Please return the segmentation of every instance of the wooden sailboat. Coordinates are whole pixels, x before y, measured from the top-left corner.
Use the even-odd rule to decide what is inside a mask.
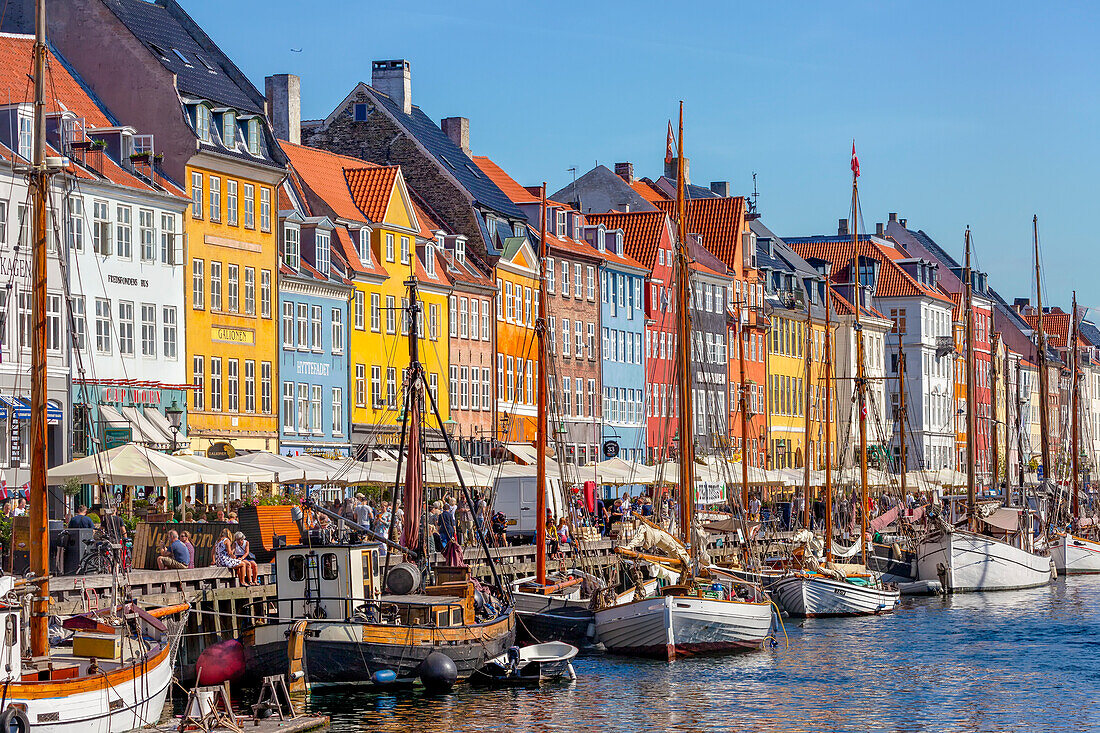
[[[690,355],[691,333],[688,291],[690,265],[685,228],[683,158],[683,107],[681,102],[679,128],[677,186],[677,255],[680,275],[676,287],[678,328],[677,353],[679,368],[679,525],[684,544],[674,547],[675,539],[651,526],[644,531],[654,533],[653,541],[682,552],[685,544],[691,557],[681,558],[678,564],[681,570],[679,583],[661,589],[658,596],[632,601],[597,611],[595,615],[596,629],[600,640],[609,651],[655,657],[670,660],[683,656],[760,648],[770,632],[773,608],[759,585],[734,579],[699,576],[702,554],[706,551],[691,537],[694,524],[694,447]]]
[[[22,581],[9,576],[0,580],[0,620],[6,632],[0,645],[0,680],[3,690],[0,730],[52,733],[115,733],[136,729],[159,721],[172,678],[173,654],[169,629],[159,618],[187,609],[185,605],[164,608],[150,614],[131,603],[93,615],[89,614],[66,621],[64,627],[76,630],[71,643],[51,643],[48,637],[49,603],[49,559],[47,474],[46,325],[48,202],[52,176],[64,169],[55,159],[46,157],[45,76],[47,50],[44,0],[38,0],[35,7],[33,159],[26,171],[31,181],[33,236],[33,333],[31,363],[31,434],[29,450],[30,472],[30,578]],[[22,623],[22,596],[30,595],[30,622]],[[23,656],[23,640],[29,635],[30,659]]]
[[[495,588],[488,589],[474,581],[462,557],[462,548],[452,541],[444,551],[445,562],[431,566],[423,481],[422,416],[425,402],[442,432],[443,423],[418,356],[420,312],[416,275],[411,273],[408,281],[409,365],[405,377],[400,456],[406,461],[403,482],[398,461],[394,506],[405,510],[401,541],[375,533],[309,501],[306,508],[329,517],[375,542],[313,543],[302,518],[302,545],[277,550],[274,558],[277,598],[275,614],[242,632],[249,672],[256,677],[302,669],[311,685],[410,684],[419,679],[428,687],[444,688],[466,679],[491,659],[498,657],[514,644],[516,624],[509,597],[480,528],[474,528],[493,576]],[[459,471],[450,441],[446,441],[448,456],[458,473],[459,487],[468,504],[475,505]],[[397,488],[403,484],[399,504]]]
[[[1086,528],[1081,516],[1080,497],[1080,469],[1079,465],[1080,445],[1080,399],[1081,375],[1077,342],[1079,325],[1078,321],[1076,295],[1074,290],[1072,302],[1071,327],[1069,339],[1071,375],[1071,402],[1070,489],[1069,526],[1063,531],[1055,532],[1052,537],[1051,552],[1056,569],[1063,574],[1100,573],[1100,542],[1080,536],[1086,534]],[[1095,526],[1090,528],[1095,538]]]
[[[937,528],[919,542],[917,548],[917,569],[920,580],[939,580],[947,593],[1019,589],[1044,585],[1050,581],[1053,565],[1050,555],[1035,546],[1029,510],[998,509],[997,516],[979,517],[976,499],[975,454],[975,420],[973,398],[976,384],[973,343],[973,304],[970,233],[968,227],[965,234],[965,261],[964,274],[966,321],[965,327],[967,403],[967,522],[965,530],[939,520]],[[1039,405],[1043,464],[1049,475],[1050,466],[1046,348],[1042,320],[1041,282],[1039,277],[1037,218],[1034,223],[1038,316]],[[983,524],[986,532],[978,531]]]
[[[861,322],[862,284],[859,280],[858,185],[859,168],[853,145],[853,187],[852,191],[855,294],[854,298],[857,371],[856,381],[859,415],[859,454],[862,502],[860,540],[861,564],[837,564],[832,562],[832,501],[826,499],[825,562],[823,566],[807,555],[804,568],[792,571],[774,583],[771,590],[779,606],[792,616],[810,617],[873,615],[894,610],[900,601],[900,592],[894,587],[884,585],[878,574],[868,569],[867,541],[868,527],[867,424],[867,410],[863,408],[868,398],[864,365],[864,344]],[[826,379],[831,377],[831,334],[826,330]],[[831,494],[831,474],[827,464],[825,493],[828,498]],[[826,313],[831,309],[831,300],[827,296]],[[831,392],[831,381],[825,390],[828,396]],[[826,432],[826,446],[831,439],[831,434]],[[827,412],[825,422],[827,429],[830,423]]]

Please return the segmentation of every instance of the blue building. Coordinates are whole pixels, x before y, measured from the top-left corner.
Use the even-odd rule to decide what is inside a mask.
[[[311,217],[299,200],[294,207],[280,212],[280,249],[282,257],[278,280],[280,332],[279,380],[280,452],[285,455],[305,453],[326,457],[341,457],[350,455],[351,439],[349,395],[349,306],[352,290],[342,253],[341,237],[347,232],[327,217]],[[292,190],[283,189],[285,198],[296,199]]]
[[[647,454],[646,423],[646,358],[645,349],[646,317],[644,305],[646,270],[644,266],[624,253],[624,237],[622,229],[608,229],[602,224],[584,226],[584,238],[600,255],[600,327],[602,340],[601,363],[601,380],[603,408],[601,459],[617,456],[629,461],[644,462]]]

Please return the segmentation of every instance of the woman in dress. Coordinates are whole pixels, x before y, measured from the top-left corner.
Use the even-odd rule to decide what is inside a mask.
[[[241,559],[235,556],[232,549],[233,539],[231,531],[227,528],[222,530],[221,534],[214,546],[214,557],[216,566],[233,569],[240,585],[248,585],[245,567]]]
[[[246,585],[255,585],[258,581],[258,565],[250,556],[250,551],[249,544],[243,532],[236,532],[234,536],[234,542],[232,549],[234,556],[240,559],[247,581]]]

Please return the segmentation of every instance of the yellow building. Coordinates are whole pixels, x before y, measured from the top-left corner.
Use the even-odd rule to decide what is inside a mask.
[[[378,165],[321,150],[283,142],[282,147],[290,161],[292,174],[290,183],[316,216],[329,216],[336,224],[337,245],[348,276],[354,287],[351,306],[349,346],[352,443],[359,455],[366,448],[396,444],[400,438],[402,387],[409,358],[408,286],[406,280],[415,271],[421,305],[419,356],[444,422],[451,418],[446,380],[448,372],[448,297],[452,288],[446,272],[445,236],[435,234],[437,228],[412,202],[399,167]],[[426,423],[434,426],[433,416]]]
[[[815,314],[808,324],[806,310],[775,308],[768,337],[768,415],[770,467],[802,469],[808,457],[812,470],[824,469],[824,406],[825,390],[828,383],[824,361],[825,325]],[[809,399],[809,435],[807,439],[807,395]],[[807,378],[807,356],[809,360],[809,378]]]
[[[227,442],[235,449],[278,449],[278,430],[273,388],[278,383],[277,324],[274,304],[278,261],[276,191],[286,172],[267,151],[266,124],[256,115],[243,122],[233,110],[219,110],[201,101],[191,106],[200,141],[208,141],[187,164],[185,186],[191,191],[191,211],[185,216],[187,284],[186,350],[194,387],[188,414],[188,433],[193,450],[204,452],[214,443]],[[218,154],[216,146],[256,151],[255,160]]]

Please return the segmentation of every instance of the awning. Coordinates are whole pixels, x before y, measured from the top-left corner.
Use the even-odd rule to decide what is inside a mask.
[[[0,419],[7,418],[9,407],[17,420],[30,420],[32,412],[30,401],[24,398],[0,396]],[[60,421],[64,417],[59,403],[54,400],[47,400],[47,421]]]
[[[120,409],[123,417],[129,422],[133,429],[135,441],[155,445],[162,445],[171,443],[171,439],[161,434],[159,430],[149,423],[137,407],[125,406]]]
[[[143,408],[144,417],[164,435],[168,444],[172,442],[173,431],[170,423],[164,414],[154,408]]]
[[[1008,532],[1013,532],[1019,529],[1019,524],[1020,509],[1001,507],[994,511],[991,515],[985,517],[981,517],[981,521],[990,526]]]
[[[504,443],[504,448],[509,452],[520,462],[529,465],[537,463],[537,453],[534,447],[529,444],[523,443]]]
[[[100,416],[107,426],[114,428],[130,428],[129,422],[114,408],[108,405],[99,405]]]

